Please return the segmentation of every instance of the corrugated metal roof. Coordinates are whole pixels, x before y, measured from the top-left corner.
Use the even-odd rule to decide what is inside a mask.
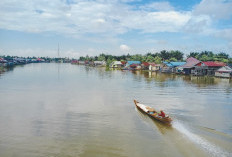
[[[228,66],[223,66],[225,67],[222,67],[216,71],[220,72],[232,72],[232,68],[231,68]]]
[[[147,62],[145,62],[141,63],[145,66],[149,66],[151,64]]]
[[[200,61],[193,57],[188,58],[186,60],[186,64],[185,64],[180,67],[187,68],[191,68],[195,66],[196,64],[200,63]]]
[[[165,64],[169,67],[175,67],[180,66],[185,64],[187,62],[162,62]]]
[[[180,66],[185,64],[187,62],[169,62],[174,66]]]
[[[218,62],[208,61],[207,62],[203,62],[206,66],[211,67],[221,67],[226,65],[226,64],[222,62]]]
[[[131,65],[132,64],[141,64],[141,62],[139,61],[127,61],[127,64]]]
[[[158,64],[152,63],[148,63],[152,66],[156,66]]]
[[[121,65],[122,64],[121,61],[113,61],[112,65],[113,64]]]

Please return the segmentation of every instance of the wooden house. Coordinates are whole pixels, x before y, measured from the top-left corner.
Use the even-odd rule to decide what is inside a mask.
[[[139,61],[127,61],[127,62],[124,68],[122,69],[125,70],[141,70],[141,62]]]
[[[216,71],[220,68],[226,65],[226,64],[222,62],[218,62],[208,61],[206,62],[201,62],[196,65],[195,64],[195,69],[193,75],[200,76],[206,75],[211,76],[215,76],[215,71]]]
[[[150,63],[149,67],[149,71],[159,71],[161,69],[155,65],[158,65],[154,63]]]
[[[152,63],[145,62],[144,61],[141,65],[142,70],[149,70],[149,65]]]
[[[178,70],[179,72],[187,75],[192,74],[194,73],[195,67],[197,64],[201,62],[202,61],[200,61],[193,57],[188,58],[186,59],[186,63],[183,65],[178,67]]]
[[[85,65],[85,61],[79,61],[78,64],[81,65]]]
[[[133,64],[140,65],[141,65],[141,62],[139,61],[127,61],[126,66],[127,67],[128,67]]]
[[[215,72],[215,76],[218,77],[228,78],[232,78],[232,68],[229,67],[229,66],[225,66],[220,68],[216,71]]]
[[[160,71],[164,66],[164,64],[159,64],[151,63],[149,66],[149,70],[152,71]]]
[[[71,64],[79,64],[79,61],[77,60],[73,60],[72,59]]]
[[[94,61],[93,64],[93,66],[106,66],[106,62],[104,61]]]
[[[132,64],[128,67],[130,67],[130,70],[141,70],[142,69],[141,64]]]
[[[178,67],[183,65],[187,62],[163,62],[163,66],[161,72],[168,73],[175,73],[177,68]]]
[[[123,65],[121,61],[114,61],[110,64],[110,68],[122,68]]]

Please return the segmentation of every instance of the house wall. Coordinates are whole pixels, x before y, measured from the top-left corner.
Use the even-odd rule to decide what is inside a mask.
[[[184,68],[183,71],[184,74],[187,75],[191,74],[193,72],[190,72],[194,69],[190,68]]]
[[[220,72],[215,72],[215,76],[218,77],[230,78],[231,76],[231,74],[230,73]]]
[[[121,68],[123,66],[120,64],[113,64],[112,63],[111,68]]]
[[[158,66],[151,66],[150,64],[149,69],[151,71],[159,71],[160,69],[160,67]]]
[[[162,68],[161,72],[167,73],[171,73],[172,72],[172,68],[170,67],[165,66],[165,67]]]
[[[221,67],[215,67],[201,66],[195,66],[195,71],[194,69],[193,75],[200,76],[206,75],[210,76],[214,76],[215,75],[215,71],[219,69]]]

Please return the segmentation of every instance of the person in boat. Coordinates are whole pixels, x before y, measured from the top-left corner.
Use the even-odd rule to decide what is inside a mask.
[[[152,115],[152,114],[156,114],[156,111],[154,110],[149,111],[147,112]]]
[[[159,114],[159,116],[163,117],[164,118],[166,116],[164,112],[163,111],[162,109]]]

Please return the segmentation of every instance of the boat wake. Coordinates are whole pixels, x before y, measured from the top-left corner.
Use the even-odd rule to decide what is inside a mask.
[[[210,155],[218,157],[225,157],[232,156],[232,154],[223,150],[219,147],[211,143],[205,139],[189,131],[184,125],[177,121],[175,121],[172,126],[177,130],[184,135],[190,140],[201,147],[201,148],[209,153],[210,153]]]

